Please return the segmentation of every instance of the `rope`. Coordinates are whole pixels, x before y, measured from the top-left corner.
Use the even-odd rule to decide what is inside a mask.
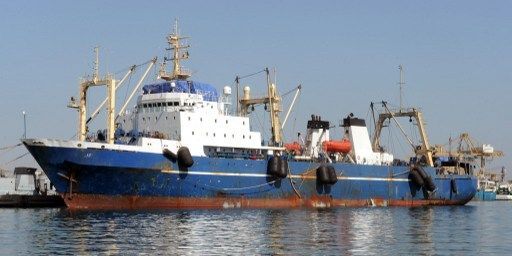
[[[7,165],[20,159],[24,157],[30,153],[28,152],[26,153],[25,153],[15,158],[8,162],[1,164],[3,165]]]
[[[237,78],[238,80],[246,78],[262,73],[266,71],[266,69],[263,69],[263,70],[250,74],[242,76],[237,76]],[[236,83],[236,78],[235,81]]]
[[[135,68],[145,65],[153,61],[153,59],[149,60],[143,63],[135,65],[132,65],[126,68],[121,69],[114,73],[116,75],[120,73],[130,69],[135,66]]]
[[[282,99],[283,98],[295,91],[298,90],[298,87],[296,87],[292,89],[281,95]]]
[[[2,147],[1,146],[0,151],[3,150],[9,150],[17,147],[22,145],[22,143],[19,143],[17,144],[4,147]]]
[[[132,72],[129,76],[128,84],[125,91],[124,103],[128,97],[128,92],[130,91],[129,89],[131,88],[131,84]]]
[[[300,193],[295,186],[295,185],[291,177],[291,172],[289,167],[288,169],[288,178],[293,189],[295,193],[298,197],[298,198],[302,198],[301,194]]]

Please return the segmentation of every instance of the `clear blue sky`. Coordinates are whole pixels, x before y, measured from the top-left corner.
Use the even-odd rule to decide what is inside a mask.
[[[77,113],[65,107],[69,97],[77,95],[79,77],[91,71],[93,57],[92,50],[96,44],[102,47],[102,70],[117,71],[162,55],[165,44],[164,38],[170,31],[175,18],[179,18],[183,34],[190,35],[191,59],[185,65],[195,71],[194,79],[214,84],[219,88],[233,83],[234,75],[251,73],[267,66],[277,68],[279,89],[284,92],[300,83],[305,86],[289,128],[302,129],[310,114],[315,113],[336,123],[350,112],[366,118],[370,101],[388,100],[398,105],[398,64],[404,64],[406,81],[405,96],[408,105],[420,106],[424,111],[431,142],[441,144],[467,130],[479,143],[488,143],[505,151],[506,157],[491,163],[490,167],[506,166],[512,170],[511,144],[512,117],[510,113],[512,96],[512,3],[507,1],[406,1],[111,1],[0,1],[0,121],[0,147],[17,143],[23,132],[22,110],[27,111],[28,137],[70,138],[76,131]],[[29,156],[10,164],[4,164],[22,153],[22,148],[6,153],[0,151],[0,168],[34,164]],[[123,91],[118,94],[120,102],[127,93]],[[254,81],[249,81],[252,86],[262,86]],[[103,95],[101,90],[91,95]]]

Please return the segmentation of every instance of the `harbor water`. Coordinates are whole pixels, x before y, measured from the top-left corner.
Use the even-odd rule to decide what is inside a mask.
[[[412,208],[402,207],[350,208],[315,210],[308,209],[264,210],[187,210],[103,212],[70,212],[65,209],[0,209],[0,240],[2,244],[0,255],[88,255],[92,254],[153,255],[157,254],[182,255],[330,255],[349,254],[353,255],[398,254],[408,255],[419,254],[425,255],[442,254],[468,255],[477,254],[508,254],[512,249],[509,239],[512,235],[512,203],[508,201],[497,202],[471,202],[465,206],[428,207]]]

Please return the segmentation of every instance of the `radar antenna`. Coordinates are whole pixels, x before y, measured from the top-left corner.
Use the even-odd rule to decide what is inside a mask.
[[[159,78],[166,80],[184,80],[188,79],[191,75],[190,71],[181,67],[180,62],[182,60],[189,59],[189,54],[186,50],[191,46],[187,44],[185,45],[180,43],[180,40],[186,39],[190,37],[183,37],[179,35],[178,22],[176,18],[174,26],[174,31],[167,36],[167,41],[169,46],[165,51],[173,51],[172,57],[170,58],[165,57],[163,62],[160,68],[159,74]],[[166,71],[166,64],[169,59],[173,62],[173,70],[171,74]]]

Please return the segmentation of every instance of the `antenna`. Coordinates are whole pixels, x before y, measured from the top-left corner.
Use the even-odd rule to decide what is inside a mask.
[[[399,84],[400,95],[400,112],[403,108],[403,94],[402,89],[403,91],[403,86],[405,85],[404,78],[403,70],[403,66],[401,63],[398,68],[399,68],[400,72],[400,80],[398,84]]]
[[[189,54],[187,50],[191,45],[185,45],[180,43],[181,40],[189,38],[187,37],[183,37],[179,35],[178,22],[176,18],[173,28],[173,32],[167,36],[167,42],[169,46],[165,51],[173,51],[172,58],[165,58],[160,68],[159,75],[160,78],[166,80],[172,80],[176,79],[185,80],[191,76],[191,72],[181,67],[180,62],[182,60],[189,59]],[[165,69],[167,60],[171,60],[173,63],[173,70],[172,74],[167,73]]]
[[[24,127],[23,139],[26,139],[27,134],[26,129],[26,112],[24,109],[22,112],[23,117]]]
[[[99,79],[99,46],[96,46],[94,49],[95,54],[94,71],[93,76],[93,80],[96,81]]]

